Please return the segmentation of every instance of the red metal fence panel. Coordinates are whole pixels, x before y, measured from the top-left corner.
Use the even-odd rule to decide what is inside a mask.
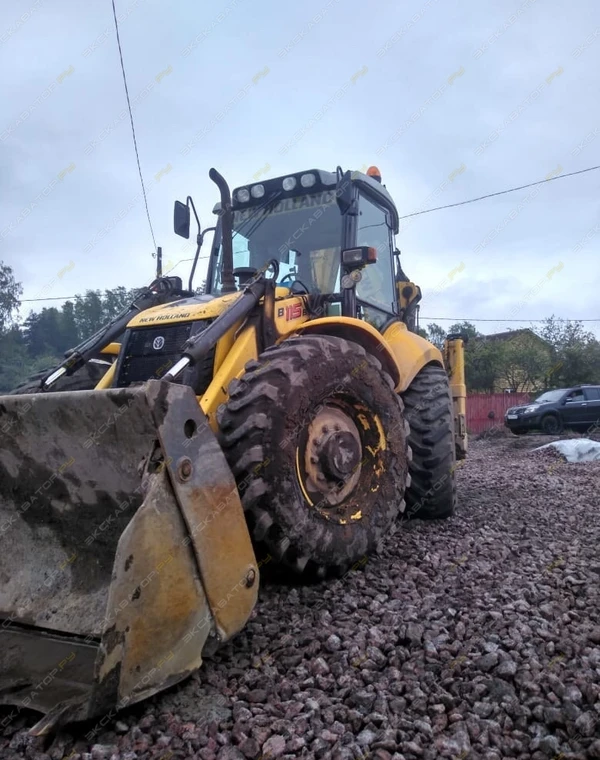
[[[467,420],[467,429],[469,433],[475,434],[483,432],[495,426],[503,426],[505,412],[510,407],[529,403],[532,395],[528,393],[494,393],[492,394],[467,394],[466,404]]]

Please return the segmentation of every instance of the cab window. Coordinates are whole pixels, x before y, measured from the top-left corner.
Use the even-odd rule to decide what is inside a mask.
[[[389,315],[394,313],[394,284],[392,260],[392,237],[387,212],[364,195],[360,195],[359,199],[356,242],[356,246],[368,246],[377,248],[377,262],[367,266],[361,272],[362,278],[357,287],[357,299],[377,309],[369,311],[382,310]]]
[[[578,391],[573,391],[567,396],[566,401],[567,403],[580,402],[584,401],[584,394],[582,390],[576,390]]]

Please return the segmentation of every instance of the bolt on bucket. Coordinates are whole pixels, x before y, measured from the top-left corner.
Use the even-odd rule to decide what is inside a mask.
[[[233,476],[191,388],[152,379],[144,387],[0,397],[0,704],[14,705],[8,720],[25,707],[47,714],[31,731],[40,734],[60,723],[86,719],[132,704],[174,684],[201,665],[203,649],[227,640],[243,627],[257,600],[258,570]]]

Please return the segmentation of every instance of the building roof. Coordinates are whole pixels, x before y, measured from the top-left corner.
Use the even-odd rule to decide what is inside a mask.
[[[479,336],[471,339],[473,342],[478,341],[501,341],[511,339],[518,336],[525,335],[535,338],[541,342],[548,344],[546,340],[541,337],[529,328],[523,328],[521,329],[511,330]]]

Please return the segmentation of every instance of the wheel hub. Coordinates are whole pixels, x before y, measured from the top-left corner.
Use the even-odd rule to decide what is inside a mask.
[[[331,506],[339,505],[354,488],[360,479],[362,448],[360,434],[352,418],[337,406],[324,406],[309,426],[305,452],[305,466],[310,490],[321,492]]]
[[[345,480],[349,476],[360,461],[360,442],[348,431],[341,431],[328,434],[322,444],[316,446],[318,460],[321,468],[327,477],[331,479]]]

